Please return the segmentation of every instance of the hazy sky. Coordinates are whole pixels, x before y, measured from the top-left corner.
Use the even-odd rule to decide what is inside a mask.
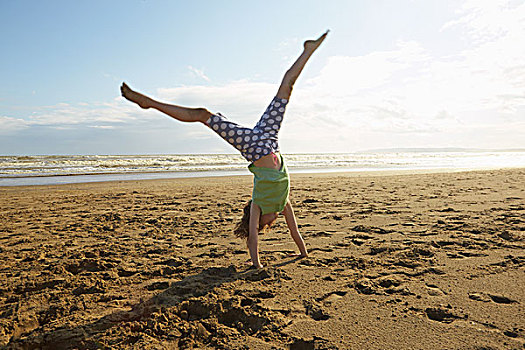
[[[525,1],[478,0],[320,1],[152,1],[22,1],[0,0],[0,154],[78,154],[235,153],[234,149],[202,124],[182,124],[154,111],[144,111],[120,97],[119,84],[125,80],[131,87],[165,101],[196,107],[202,106],[247,126],[253,126],[276,92],[283,74],[301,51],[303,39],[314,38],[331,28],[329,37],[308,64],[295,87],[280,134],[281,149],[284,153],[349,152],[374,148],[421,147],[525,148]]]

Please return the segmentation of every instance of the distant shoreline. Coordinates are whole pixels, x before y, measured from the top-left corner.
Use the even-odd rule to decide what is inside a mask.
[[[482,152],[495,152],[493,153],[502,152],[525,152],[525,148],[493,149],[462,148],[386,148],[382,149],[372,149],[361,151],[355,153],[450,153],[459,153]]]
[[[214,154],[202,155],[118,155],[18,156],[8,156],[0,157],[0,186],[44,185],[49,184],[116,181],[167,178],[186,178],[249,175],[247,168],[248,162],[238,154]],[[396,172],[408,173],[421,172],[442,172],[491,169],[520,168],[525,167],[525,152],[489,152],[473,151],[469,152],[447,151],[419,151],[411,148],[412,152],[378,152],[368,153],[284,154],[285,162],[290,173],[358,173],[369,172],[373,173]]]
[[[30,186],[70,185],[72,184],[137,181],[165,180],[180,179],[212,179],[230,177],[247,176],[251,176],[250,172],[238,170],[240,171],[205,171],[183,172],[156,172],[134,173],[95,174],[69,175],[59,175],[23,177],[0,178],[0,188]],[[305,176],[309,175],[316,176],[339,176],[337,175],[358,177],[369,176],[384,176],[407,175],[429,174],[452,173],[479,171],[499,171],[525,169],[525,165],[521,167],[485,168],[435,168],[391,169],[296,169],[289,171],[292,176]]]

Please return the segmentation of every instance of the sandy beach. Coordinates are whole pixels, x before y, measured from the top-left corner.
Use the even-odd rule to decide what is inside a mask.
[[[0,188],[0,347],[10,349],[407,349],[525,349],[525,169],[392,175],[366,174],[292,174],[291,198],[301,231],[311,255],[303,260],[290,256],[296,248],[281,217],[271,232],[262,236],[260,248],[264,270],[249,269],[246,245],[231,233],[241,214],[241,206],[251,197],[251,176],[113,182],[65,185]]]

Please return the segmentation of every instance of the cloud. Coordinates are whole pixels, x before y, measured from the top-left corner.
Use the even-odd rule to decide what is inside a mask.
[[[456,19],[443,25],[443,32],[455,27],[468,39],[462,48],[442,55],[433,55],[425,48],[425,44],[413,41],[399,41],[392,50],[372,52],[361,56],[338,56],[329,58],[318,76],[310,80],[295,93],[294,100],[299,106],[294,108],[305,120],[337,126],[349,135],[353,135],[352,128],[371,131],[384,130],[392,139],[392,134],[419,133],[436,134],[433,142],[439,142],[438,134],[448,132],[455,128],[467,128],[474,123],[482,123],[487,126],[486,132],[503,121],[502,116],[515,119],[525,107],[525,45],[517,45],[525,36],[525,4],[511,6],[508,1],[492,2],[467,1],[461,8]],[[324,109],[315,108],[313,101],[323,101]]]
[[[115,129],[115,126],[109,125],[93,125],[89,127],[92,127],[90,128],[101,129]]]
[[[434,146],[489,147],[525,147],[522,136],[525,132],[525,62],[525,45],[520,45],[525,37],[525,2],[495,1],[469,1],[462,3],[453,19],[442,25],[441,34],[454,30],[462,38],[455,44],[437,51],[429,49],[433,43],[413,40],[400,40],[387,49],[352,56],[336,55],[328,58],[319,72],[309,80],[299,79],[288,107],[281,137],[281,143],[286,152],[311,152],[352,151],[366,148]],[[278,85],[244,79],[213,85],[203,70],[188,66],[189,71],[204,81],[198,85],[159,88],[155,95],[161,100],[188,107],[204,107],[213,112],[221,112],[232,120],[247,126],[254,125],[277,90]],[[3,133],[20,132],[35,126],[110,129],[141,127],[153,130],[164,127],[170,120],[160,121],[158,112],[142,110],[119,98],[108,102],[95,104],[62,104],[37,108],[34,113],[24,118],[0,117],[0,128]],[[210,150],[229,152],[234,151],[206,129],[197,129],[193,125],[175,124],[179,141],[187,140],[188,144],[197,139],[208,144]],[[284,42],[276,50],[287,51],[288,43]]]
[[[373,52],[362,56],[338,56],[330,57],[318,76],[310,80],[307,84],[324,95],[340,97],[344,97],[384,86],[401,75],[406,70],[412,68],[415,64],[427,62],[428,57],[421,45],[416,42],[407,42],[399,41],[394,50]]]
[[[466,0],[457,10],[459,17],[446,23],[442,26],[442,30],[446,30],[454,27],[460,27],[462,33],[477,44],[494,41],[506,36],[516,34],[523,31],[523,19],[525,15],[525,3],[507,0]]]
[[[103,123],[123,123],[128,120],[135,118],[127,113],[127,108],[123,107],[120,108],[115,105],[104,103],[104,104],[85,106],[78,105],[76,106],[64,104],[41,108],[33,113],[26,122],[30,125],[50,126],[65,125],[87,125]]]
[[[122,98],[118,98],[110,102],[96,103],[89,104],[84,102],[76,104],[60,103],[55,105],[36,107],[31,114],[23,118],[5,117],[0,117],[0,129],[5,133],[14,132],[26,129],[30,127],[51,127],[57,129],[67,129],[73,127],[108,128],[113,128],[117,125],[146,122],[151,119],[149,112],[143,112],[144,116],[139,116],[142,112],[134,106],[124,102]]]
[[[444,30],[451,27],[459,28],[471,45],[459,53],[455,64],[449,68],[459,68],[454,71],[449,69],[448,75],[456,77],[452,82],[463,89],[463,94],[471,99],[464,102],[471,104],[471,111],[475,107],[482,109],[496,109],[508,113],[514,113],[521,107],[525,106],[525,64],[523,60],[525,56],[525,45],[521,45],[525,36],[525,2],[518,2],[502,0],[478,1],[469,0],[465,2],[459,11],[460,15],[459,19],[447,23],[443,26]]]
[[[4,116],[0,116],[0,134],[8,134],[17,131],[25,129],[29,126],[27,122],[23,119],[19,118],[8,117]]]
[[[299,47],[302,40],[296,37],[292,38],[288,38],[278,43],[275,47],[274,45],[273,50],[280,58],[282,66],[281,68],[286,69],[288,64],[292,61],[296,59],[297,51],[297,47]]]
[[[105,78],[110,79],[114,82],[120,82],[123,80],[114,75],[106,72],[103,72],[102,75]]]
[[[209,77],[205,75],[203,70],[200,70],[191,66],[186,67],[196,76],[204,80],[209,82],[210,81]]]
[[[226,115],[237,122],[244,123],[248,125],[255,124],[258,119],[277,90],[278,86],[273,84],[249,81],[250,80],[237,80],[222,85],[208,86],[203,85],[191,86],[184,86],[172,88],[159,88],[156,95],[162,100],[167,100],[179,105],[193,107],[201,107],[206,108],[213,113],[220,112]]]

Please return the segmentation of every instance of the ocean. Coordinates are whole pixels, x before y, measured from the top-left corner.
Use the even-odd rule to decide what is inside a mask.
[[[199,155],[53,155],[31,156],[0,156],[0,186],[41,185],[105,181],[191,177],[241,175],[248,175],[247,162],[238,154],[201,154]],[[363,171],[407,170],[466,170],[512,168],[525,167],[525,151],[407,151],[395,152],[391,151],[325,154],[283,154],[290,173],[356,172]]]

